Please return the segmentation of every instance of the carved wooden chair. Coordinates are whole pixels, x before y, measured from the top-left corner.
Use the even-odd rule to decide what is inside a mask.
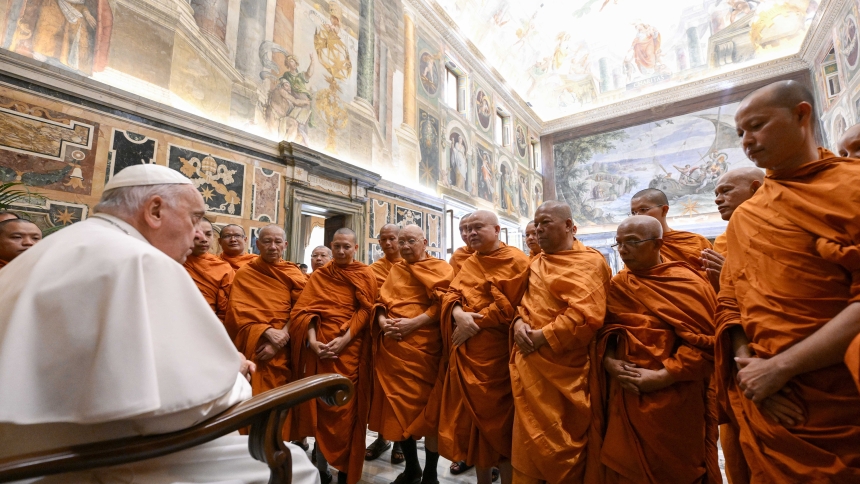
[[[292,464],[290,451],[282,440],[281,433],[289,408],[318,397],[330,405],[343,405],[349,401],[354,391],[353,386],[349,379],[337,374],[326,374],[306,378],[266,392],[233,406],[220,414],[193,427],[172,433],[120,439],[58,449],[0,459],[0,483],[49,475],[131,463],[170,454],[203,444],[245,427],[250,427],[249,440],[249,451],[252,458],[267,464],[270,469],[269,484],[292,484]]]

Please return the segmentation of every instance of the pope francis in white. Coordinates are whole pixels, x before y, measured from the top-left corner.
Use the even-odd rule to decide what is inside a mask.
[[[104,196],[88,220],[72,225],[47,238],[8,264],[0,273],[0,457],[131,436],[166,433],[190,427],[251,396],[251,388],[242,372],[247,364],[181,264],[192,247],[196,223],[204,214],[205,204],[189,179],[174,170],[159,165],[142,165],[125,168],[106,185]],[[100,482],[168,483],[189,482],[267,483],[269,468],[248,455],[247,437],[234,434],[186,451],[140,463],[30,480],[38,483]],[[299,447],[288,445],[293,455],[293,483],[319,483],[319,474]]]

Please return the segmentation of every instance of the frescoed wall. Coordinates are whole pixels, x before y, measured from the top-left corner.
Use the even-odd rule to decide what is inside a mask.
[[[821,2],[814,0],[575,0],[560,2],[513,2],[506,0],[435,0],[490,63],[543,120],[550,120],[754,64],[796,53]]]
[[[734,116],[738,103],[721,106],[609,132],[576,138],[553,145],[557,196],[571,206],[576,220],[585,232],[600,232],[611,229],[629,215],[632,195],[645,188],[657,188],[666,193],[670,201],[669,226],[695,225],[719,220],[713,193],[716,180],[729,169],[752,165],[741,149],[734,122]]]

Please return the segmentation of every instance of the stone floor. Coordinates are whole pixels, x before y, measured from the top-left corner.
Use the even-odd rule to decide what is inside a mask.
[[[404,464],[392,465],[390,461],[390,449],[384,452],[376,461],[365,462],[362,479],[359,484],[390,484],[404,468]],[[438,476],[440,484],[473,484],[477,483],[474,469],[456,476],[449,474],[450,461],[440,456],[438,467]],[[418,442],[419,458],[423,468],[424,462],[424,440]],[[376,432],[368,432],[366,439],[367,446],[376,439]],[[719,455],[720,468],[724,469],[724,459],[721,449]],[[308,438],[311,448],[313,447],[313,438]],[[729,484],[724,475],[723,480],[724,484]]]

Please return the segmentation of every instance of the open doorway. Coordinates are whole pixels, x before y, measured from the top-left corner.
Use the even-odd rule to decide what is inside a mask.
[[[310,259],[314,248],[323,245],[328,247],[336,231],[341,228],[350,226],[349,222],[352,217],[346,214],[334,212],[329,209],[304,203],[301,206],[301,230],[298,251],[300,261],[311,267]]]

